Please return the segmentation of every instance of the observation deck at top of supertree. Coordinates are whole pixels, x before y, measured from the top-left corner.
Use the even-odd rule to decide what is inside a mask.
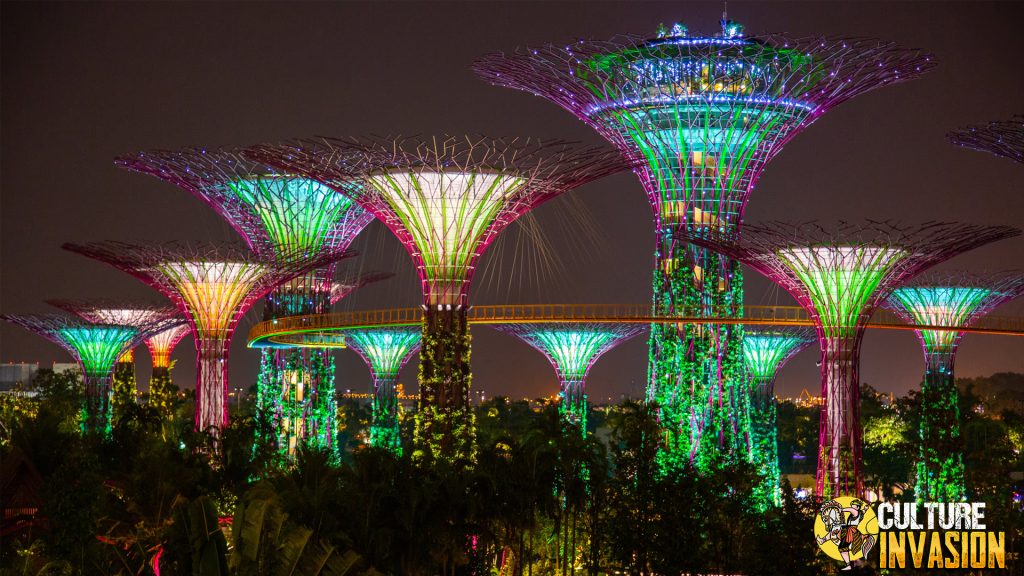
[[[647,330],[648,326],[641,324],[586,323],[542,323],[538,324],[522,323],[494,324],[494,329],[518,338],[544,355],[555,370],[559,380],[561,401],[559,408],[565,422],[578,428],[581,432],[586,433],[587,409],[585,386],[587,376],[591,368],[603,354]]]
[[[183,322],[181,318],[176,318],[173,310],[155,314],[153,309],[140,310],[119,310],[116,322],[92,322],[79,317],[56,314],[44,314],[24,315],[8,314],[0,315],[0,319],[16,324],[41,336],[62,347],[76,359],[82,371],[86,387],[83,430],[90,433],[108,434],[110,430],[110,396],[112,372],[115,364],[125,351],[135,347],[145,338]]]
[[[527,211],[563,192],[627,168],[627,162],[614,151],[581,147],[567,142],[530,139],[493,139],[480,136],[446,136],[431,138],[304,139],[276,145],[259,145],[245,151],[254,160],[319,181],[350,197],[384,223],[402,243],[413,260],[421,281],[424,309],[420,388],[422,402],[418,417],[416,453],[467,464],[473,460],[472,417],[469,408],[469,334],[466,316],[469,289],[479,258],[498,233]]]
[[[344,331],[347,346],[358,354],[365,362],[371,373],[374,387],[369,442],[371,446],[387,449],[397,454],[401,454],[402,450],[399,434],[398,400],[396,387],[400,371],[419,349],[421,341],[421,331],[418,326],[357,329]]]
[[[90,257],[122,270],[159,291],[171,301],[185,317],[192,330],[197,352],[196,429],[204,432],[212,428],[215,432],[227,423],[227,363],[230,340],[240,319],[252,304],[282,283],[311,269],[323,266],[349,253],[344,253],[310,258],[304,254],[281,254],[273,260],[262,259],[241,248],[228,245],[191,245],[173,242],[153,245],[143,245],[121,242],[99,242],[86,244],[64,244],[64,249]]]
[[[979,151],[987,152],[1013,160],[1019,163],[1024,163],[1024,115],[1016,115],[1009,120],[1001,121],[994,121],[982,126],[972,126],[949,133],[947,136],[951,143],[963,147]]]
[[[658,228],[684,226],[694,233],[709,224],[740,227],[747,199],[764,165],[780,151],[787,141],[834,106],[873,89],[918,77],[935,65],[931,55],[875,39],[810,37],[791,38],[780,35],[744,36],[740,25],[725,20],[721,35],[692,37],[683,25],[661,30],[654,39],[624,34],[605,41],[578,40],[567,44],[550,44],[483,56],[474,63],[473,70],[487,82],[540,95],[567,110],[601,134],[634,162],[655,214]]]
[[[957,349],[964,332],[956,328],[967,328],[997,307],[1024,294],[1024,275],[1021,271],[980,274],[961,272],[927,273],[896,289],[886,302],[887,306],[907,322],[937,326],[949,326],[949,330],[915,330],[921,344],[925,359],[925,371],[921,392],[920,455],[917,466],[916,498],[920,501],[957,502],[966,500],[967,495],[959,421],[959,395],[955,382],[954,365]]]
[[[860,225],[843,222],[829,228],[816,223],[789,224],[777,222],[748,226],[742,235],[720,227],[714,235],[687,236],[687,240],[741,261],[769,278],[792,295],[814,320],[821,350],[822,395],[824,399],[816,490],[818,495],[860,494],[863,488],[860,466],[861,454],[861,434],[859,420],[859,347],[866,324],[872,313],[899,285],[930,267],[964,252],[998,240],[1020,235],[1020,230],[1012,227],[933,222],[915,226],[869,221]]]
[[[764,478],[764,482],[755,487],[756,494],[755,503],[781,505],[780,476],[777,441],[777,414],[774,387],[778,372],[788,361],[815,341],[813,329],[807,327],[763,326],[759,327],[745,327],[743,350],[744,363],[752,385],[750,392],[751,445],[752,459]]]

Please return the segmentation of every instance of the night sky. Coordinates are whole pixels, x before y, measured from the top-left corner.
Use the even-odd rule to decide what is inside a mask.
[[[115,155],[146,149],[246,144],[312,135],[480,133],[495,136],[536,136],[604,144],[596,134],[561,108],[525,93],[489,86],[469,71],[474,58],[486,52],[579,38],[605,39],[619,33],[652,34],[659,22],[684,21],[693,33],[717,32],[722,3],[662,2],[580,3],[78,3],[58,4],[2,2],[2,114],[0,118],[0,220],[2,224],[0,313],[48,312],[44,298],[120,297],[155,300],[161,297],[124,273],[59,249],[62,242],[102,240],[237,240],[235,232],[199,200],[167,183],[113,167]],[[1024,226],[1024,167],[1002,158],[956,148],[943,139],[949,129],[1024,113],[1022,3],[731,3],[728,16],[746,25],[747,33],[786,32],[793,35],[870,36],[932,51],[941,65],[923,78],[862,95],[830,112],[795,139],[769,164],[747,204],[746,221],[828,219],[958,220]],[[543,232],[543,242],[513,226],[485,256],[471,296],[472,303],[649,303],[654,239],[651,212],[638,180],[624,173],[581,188],[534,211],[525,229]],[[473,329],[474,388],[515,397],[547,395],[556,391],[556,377],[541,355],[512,338],[480,326]],[[347,268],[396,272],[396,276],[344,300],[339,310],[417,306],[420,290],[409,257],[384,227],[374,221],[354,245],[363,254]],[[862,352],[862,379],[881,390],[902,393],[920,381],[922,357],[912,332],[868,332]],[[646,338],[638,338],[607,354],[593,369],[588,386],[593,401],[642,394],[646,372]],[[1024,338],[969,335],[962,344],[956,368],[961,377],[1024,369]],[[1,325],[0,361],[70,362],[63,350],[16,327]],[[1020,237],[968,253],[942,267],[982,271],[1024,267]],[[231,385],[247,386],[255,380],[259,352],[245,349],[245,334],[261,311],[255,306],[233,340]],[[782,371],[778,391],[787,396],[819,388],[814,351],[804,351]],[[339,387],[366,391],[371,380],[361,360],[349,350],[337,353]],[[792,304],[790,297],[749,271],[747,302]],[[192,387],[194,349],[189,339],[176,349],[175,382]],[[137,353],[140,387],[149,380],[148,353]],[[997,314],[1024,315],[1024,302],[1000,308]],[[408,391],[415,383],[415,361],[402,374]]]

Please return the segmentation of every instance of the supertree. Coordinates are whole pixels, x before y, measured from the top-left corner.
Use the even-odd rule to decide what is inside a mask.
[[[227,376],[230,341],[239,320],[254,303],[282,283],[341,256],[304,258],[296,253],[275,261],[258,258],[240,247],[189,245],[174,242],[154,245],[139,245],[121,242],[104,242],[85,244],[64,244],[65,249],[99,260],[123,271],[156,289],[173,302],[191,327],[197,352],[197,368],[195,426],[197,431],[209,431],[216,435],[228,421],[228,407],[225,401],[228,384]]]
[[[741,236],[723,226],[715,232],[688,236],[688,241],[719,251],[748,265],[771,279],[794,297],[814,321],[821,352],[822,410],[816,488],[816,493],[821,496],[860,495],[862,491],[861,461],[862,443],[859,415],[859,350],[866,324],[872,313],[896,287],[930,267],[970,249],[1001,239],[1019,235],[1019,229],[1006,226],[988,226],[932,222],[917,226],[870,221],[863,224],[840,223],[833,227],[825,227],[817,223],[748,225]]]
[[[95,323],[76,317],[52,314],[44,315],[0,315],[0,319],[19,325],[53,342],[68,351],[78,362],[84,377],[86,390],[82,421],[82,431],[91,434],[109,435],[111,423],[111,404],[110,399],[112,371],[116,362],[126,350],[133,348],[150,335],[182,322],[171,313],[161,316],[154,316],[151,310],[125,311],[115,323]]]
[[[947,135],[951,143],[970,149],[987,152],[1013,160],[1019,163],[1024,163],[1024,115],[1018,115],[1007,121],[995,121],[983,126],[973,126],[952,132]]]
[[[751,386],[750,395],[751,407],[750,411],[753,460],[765,478],[764,485],[758,489],[760,493],[755,500],[764,503],[780,504],[780,476],[777,441],[777,410],[774,387],[778,372],[791,358],[815,341],[813,329],[805,327],[745,327],[743,353],[744,363]]]
[[[615,347],[647,330],[647,325],[616,323],[516,323],[493,325],[496,330],[515,336],[543,354],[555,369],[560,385],[560,400],[559,410],[565,424],[575,428],[585,435],[588,409],[585,382],[590,369],[602,355]]]
[[[246,158],[234,147],[213,150],[197,149],[147,151],[117,158],[114,163],[127,169],[157,177],[185,189],[210,206],[234,228],[259,258],[280,260],[284,258],[341,255],[373,217],[348,198],[315,181],[281,172]],[[297,442],[325,448],[333,446],[335,411],[331,410],[335,390],[334,363],[328,349],[263,348],[257,384],[257,443],[271,446],[283,456],[291,456]],[[265,298],[264,321],[284,316],[325,313],[329,311],[335,262],[312,270],[281,284]],[[283,429],[281,422],[301,420],[301,425]]]
[[[158,321],[176,316],[176,309],[169,304],[144,304],[125,302],[109,299],[50,299],[47,303],[66,312],[73,314],[91,323],[136,326],[142,330],[154,321]],[[112,391],[111,404],[113,419],[119,418],[126,406],[136,402],[138,393],[136,380],[133,347],[125,351],[118,359],[114,367],[111,385]],[[188,330],[182,318],[179,324],[168,328],[169,331]]]
[[[171,371],[172,367],[171,356],[174,349],[181,340],[190,333],[191,329],[187,323],[162,331],[148,338],[144,342],[150,352],[152,364],[152,371],[149,383],[149,397],[148,404],[158,409],[163,415],[167,415],[173,406],[172,397],[173,393]]]
[[[314,179],[348,195],[383,222],[402,242],[413,259],[421,280],[424,305],[422,346],[420,352],[420,400],[414,444],[417,457],[435,457],[453,461],[472,461],[474,428],[469,403],[470,371],[470,339],[466,315],[469,287],[480,256],[501,230],[533,207],[579,185],[626,168],[627,164],[612,152],[577,147],[565,142],[524,139],[498,140],[485,137],[445,137],[429,139],[408,138],[349,140],[317,138],[251,148],[247,153],[257,160]]]
[[[1024,293],[1024,274],[1018,272],[981,275],[963,272],[925,274],[895,290],[886,304],[908,323],[946,327],[950,330],[915,330],[923,349],[925,360],[925,373],[921,390],[920,456],[917,466],[916,497],[918,501],[945,502],[966,501],[962,438],[959,425],[959,398],[954,375],[954,362],[957,349],[965,329],[998,306]]]
[[[775,35],[745,37],[739,25],[723,19],[720,36],[690,36],[682,24],[660,29],[655,37],[619,36],[607,41],[578,41],[486,55],[475,62],[473,70],[487,82],[540,95],[569,111],[604,137],[632,162],[652,208],[657,235],[653,281],[653,306],[656,316],[692,316],[694,312],[710,316],[739,317],[742,305],[742,275],[736,262],[678,240],[680,231],[695,235],[720,226],[739,232],[746,202],[765,165],[796,135],[832,107],[875,88],[914,78],[933,66],[927,54],[873,39],[791,38]],[[740,397],[733,388],[742,387],[742,326],[737,324],[660,324],[651,327],[647,399],[657,402],[667,435],[661,455],[662,466],[676,468],[691,463],[704,471],[723,457],[746,459],[749,448],[742,409],[720,401],[724,398]]]
[[[402,454],[402,448],[399,435],[399,409],[396,386],[400,371],[419,349],[421,340],[421,330],[417,327],[389,327],[346,330],[344,334],[347,346],[358,354],[367,365],[372,375],[373,383],[372,417],[370,427],[369,442],[371,446],[387,449],[397,454]]]

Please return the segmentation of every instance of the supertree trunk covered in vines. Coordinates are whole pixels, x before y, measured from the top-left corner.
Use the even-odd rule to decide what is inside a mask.
[[[174,403],[175,390],[172,379],[170,366],[153,366],[149,384],[148,401],[148,405],[157,409],[162,418],[168,418],[171,414]]]
[[[397,454],[401,454],[402,450],[399,432],[399,408],[397,394],[397,375],[379,378],[374,384],[375,386],[372,403],[372,420],[369,433],[369,442],[371,446],[385,449]]]
[[[112,376],[108,373],[103,374],[86,374],[84,378],[85,384],[85,397],[81,420],[82,432],[88,435],[109,435],[111,431],[112,409],[111,402]]]
[[[475,457],[474,443],[475,437],[474,416],[469,404],[469,393],[471,381],[470,362],[470,350],[471,338],[469,333],[466,308],[460,307],[439,310],[435,307],[426,307],[424,311],[419,373],[420,401],[414,436],[414,453],[429,459],[445,460],[451,462],[472,462]]]
[[[662,466],[677,469],[690,463],[704,471],[725,462],[749,460],[751,435],[745,377],[742,360],[743,326],[731,324],[659,324],[651,327],[648,398],[658,404],[666,439],[658,458]],[[738,263],[706,249],[666,240],[662,242],[654,283],[654,314],[666,316],[698,315],[736,318],[742,316],[742,276]]]
[[[967,499],[963,453],[964,447],[960,429],[959,396],[954,377],[953,354],[939,354],[929,355],[921,393],[920,457],[917,467],[916,497],[918,501],[941,502],[961,502]]]
[[[116,421],[124,414],[128,406],[136,402],[137,386],[134,359],[130,358],[126,361],[123,357],[115,364],[112,381],[112,418]]]
[[[752,377],[750,416],[752,440],[752,458],[759,472],[765,476],[765,482],[756,488],[755,500],[761,502],[779,504],[780,471],[778,461],[777,430],[777,407],[772,388],[772,378]]]

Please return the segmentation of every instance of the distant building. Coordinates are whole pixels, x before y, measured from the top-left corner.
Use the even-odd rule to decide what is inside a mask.
[[[80,371],[80,366],[76,363],[62,363],[54,362],[52,366],[52,371],[56,374],[62,373],[70,371]]]
[[[39,364],[17,363],[9,363],[7,364],[0,364],[0,390],[10,390],[16,386],[25,388],[30,387],[33,380],[39,368]]]

